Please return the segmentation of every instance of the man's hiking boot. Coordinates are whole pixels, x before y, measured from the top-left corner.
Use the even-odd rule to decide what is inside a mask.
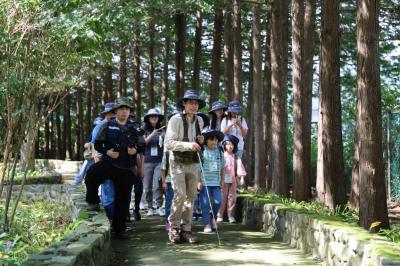
[[[141,215],[139,210],[134,210],[133,212],[134,220],[136,221],[140,221],[141,219]]]
[[[94,204],[89,204],[88,208],[86,209],[89,211],[98,211],[96,212],[100,211],[100,205],[96,203],[92,203]]]
[[[115,238],[120,239],[128,239],[129,237],[128,232],[124,230],[125,231],[120,231],[115,233]]]
[[[198,241],[197,237],[194,236],[191,231],[182,231],[181,236],[181,238],[182,242],[186,242],[192,244],[197,243]]]
[[[181,237],[179,231],[179,229],[177,228],[171,228],[169,232],[169,238],[170,242],[175,243],[179,243],[181,241]]]

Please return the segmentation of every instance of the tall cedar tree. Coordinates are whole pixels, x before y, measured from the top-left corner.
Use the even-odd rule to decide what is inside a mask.
[[[220,66],[221,60],[221,46],[223,26],[223,15],[221,7],[216,5],[214,11],[215,12],[214,19],[214,29],[213,42],[212,57],[211,76],[210,99],[210,103],[219,100],[220,88],[219,84],[221,72]]]
[[[271,34],[271,8],[269,8],[266,15],[267,15],[266,24],[267,22],[267,32],[265,42],[265,53],[264,68],[263,91],[263,95],[264,103],[263,101],[264,110],[262,114],[263,124],[263,135],[264,133],[263,142],[265,147],[266,159],[266,176],[267,182],[266,186],[269,191],[272,185],[271,174],[271,50],[270,46]]]
[[[61,131],[62,133],[61,126],[61,120],[60,115],[61,117],[60,108],[61,110],[61,105],[59,105],[56,109],[56,132],[57,140],[56,138],[57,144],[57,146],[56,159],[63,160],[64,158],[63,153],[64,155],[62,139]],[[38,158],[37,156],[36,158]]]
[[[185,38],[186,32],[186,22],[185,13],[181,12],[182,11],[178,11],[175,15],[175,25],[176,37],[175,50],[176,72],[176,86],[175,97],[177,98],[182,97],[185,89],[185,48],[186,36]]]
[[[97,84],[97,80],[95,76],[94,75],[91,79],[91,85],[92,85],[91,89],[93,109],[93,118],[94,118],[99,115],[98,102],[98,95]]]
[[[169,88],[169,64],[168,64],[170,44],[170,38],[167,32],[165,35],[165,43],[163,53],[163,67],[162,84],[161,105],[161,110],[163,114],[167,114],[167,103]]]
[[[72,143],[71,128],[72,127],[71,120],[71,116],[70,112],[71,106],[71,96],[69,93],[65,98],[64,103],[63,118],[64,116],[63,123],[63,138],[64,142],[63,145],[63,149],[65,152],[65,159],[71,160],[73,155]]]
[[[135,115],[137,119],[140,119],[141,115],[141,72],[140,67],[141,69],[140,50],[140,32],[139,28],[137,28],[134,40],[133,41],[133,68],[134,84],[133,95],[134,101]]]
[[[84,135],[85,143],[91,134],[93,126],[92,115],[92,80],[90,77],[88,80],[87,87],[85,88],[86,94],[85,99],[86,97],[86,110],[85,115],[86,113],[85,120],[85,133]],[[95,115],[97,114],[93,114],[93,118]]]
[[[254,139],[255,143],[254,148],[254,166],[255,188],[266,188],[266,162],[265,145],[256,145],[264,142],[263,140],[264,136],[262,118],[264,110],[263,102],[262,69],[262,61],[261,38],[260,6],[258,3],[253,6],[253,28],[252,41],[253,49],[252,47],[253,65],[253,98],[254,119],[255,123],[253,123],[254,129]]]
[[[119,74],[119,96],[127,97],[127,72],[126,45],[124,44],[121,45],[120,55]]]
[[[343,154],[342,134],[341,125],[341,110],[339,72],[340,71],[339,50],[339,0],[323,0],[321,10],[321,32],[320,71],[319,104],[318,139],[317,185],[317,193],[318,201],[325,204],[332,212],[338,206],[345,204],[345,192]]]
[[[357,90],[358,101],[357,104],[358,114],[357,118],[359,130],[359,163],[360,191],[364,191],[360,195],[359,221],[361,226],[366,229],[370,229],[372,223],[377,222],[381,223],[370,230],[378,232],[380,228],[389,228],[389,224],[385,189],[384,166],[382,155],[381,101],[378,39],[379,41],[378,16],[379,2],[374,0],[359,0],[357,4]]]
[[[194,54],[193,63],[193,74],[191,88],[195,90],[199,90],[199,79],[200,75],[201,57],[201,50],[202,28],[202,14],[201,9],[199,5],[197,5],[196,10],[196,19],[195,40]]]
[[[83,137],[83,114],[82,99],[82,88],[77,87],[76,92],[76,124],[75,128],[76,132],[75,151],[75,160],[79,160],[82,158],[83,144],[84,146]]]
[[[288,23],[288,10],[289,5],[287,0],[272,0],[271,43],[271,100],[272,122],[271,129],[272,133],[272,149],[271,153],[272,161],[272,184],[271,191],[282,196],[289,196],[287,165],[288,161],[287,154],[287,58],[288,54],[287,47],[287,35],[284,28]]]
[[[149,55],[148,68],[148,97],[148,109],[153,108],[155,105],[154,84],[154,41],[155,29],[154,22],[150,22],[149,29],[149,44],[148,51]]]
[[[232,24],[233,38],[233,73],[234,99],[242,101],[242,48],[241,25],[241,0],[233,0]]]
[[[224,3],[225,8],[224,13],[224,71],[224,90],[225,88],[224,94],[225,102],[228,103],[228,101],[233,99],[233,78],[234,74],[233,69],[233,42],[232,19],[232,7],[229,0],[225,0]]]

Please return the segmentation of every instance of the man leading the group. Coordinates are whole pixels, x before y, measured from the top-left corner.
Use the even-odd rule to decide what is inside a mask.
[[[114,214],[112,222],[116,237],[124,239],[128,238],[126,230],[126,216],[129,210],[129,203],[130,195],[133,183],[138,180],[137,173],[137,158],[136,153],[139,152],[140,144],[145,142],[139,129],[135,128],[133,124],[128,119],[132,107],[126,98],[120,98],[116,100],[113,110],[115,111],[115,119],[103,124],[97,135],[95,142],[95,149],[103,155],[102,160],[91,167],[88,172],[85,181],[87,189],[86,200],[89,204],[89,210],[99,210],[99,205],[98,188],[106,179],[110,179],[114,181],[115,193],[115,205]]]
[[[165,138],[165,147],[170,153],[169,157],[171,181],[174,193],[174,196],[169,220],[171,224],[171,228],[169,232],[169,238],[171,242],[177,243],[181,240],[190,243],[194,243],[198,241],[191,231],[191,226],[193,210],[193,203],[197,195],[197,185],[200,181],[198,159],[198,154],[201,150],[201,146],[204,142],[204,138],[201,133],[204,123],[201,117],[196,115],[197,111],[205,106],[205,102],[201,99],[196,91],[192,90],[187,90],[184,95],[177,103],[178,108],[183,109],[183,112],[172,116],[169,122]]]

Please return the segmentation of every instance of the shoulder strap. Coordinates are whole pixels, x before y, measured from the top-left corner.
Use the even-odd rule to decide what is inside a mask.
[[[169,168],[169,151],[166,151],[165,153],[166,159],[166,163],[165,176],[169,175],[168,174]]]
[[[189,141],[188,136],[188,123],[186,117],[187,116],[183,113],[180,114],[180,115],[182,119],[184,130],[184,136],[183,141]]]
[[[196,123],[195,121],[196,132],[196,136],[199,136],[201,133],[200,127],[197,115],[195,115]]]

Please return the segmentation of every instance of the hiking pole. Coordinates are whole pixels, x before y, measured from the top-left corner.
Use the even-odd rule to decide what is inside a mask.
[[[212,205],[208,189],[207,190],[207,185],[202,164],[202,161],[199,152],[197,152],[198,160],[199,158],[201,173],[203,181],[204,179],[204,184],[206,188],[205,188],[209,202],[210,207],[212,214],[212,218],[215,226],[217,238],[218,238],[218,245],[221,246],[221,241],[218,229],[218,225],[216,221],[215,216]],[[205,215],[204,213],[203,215]]]

